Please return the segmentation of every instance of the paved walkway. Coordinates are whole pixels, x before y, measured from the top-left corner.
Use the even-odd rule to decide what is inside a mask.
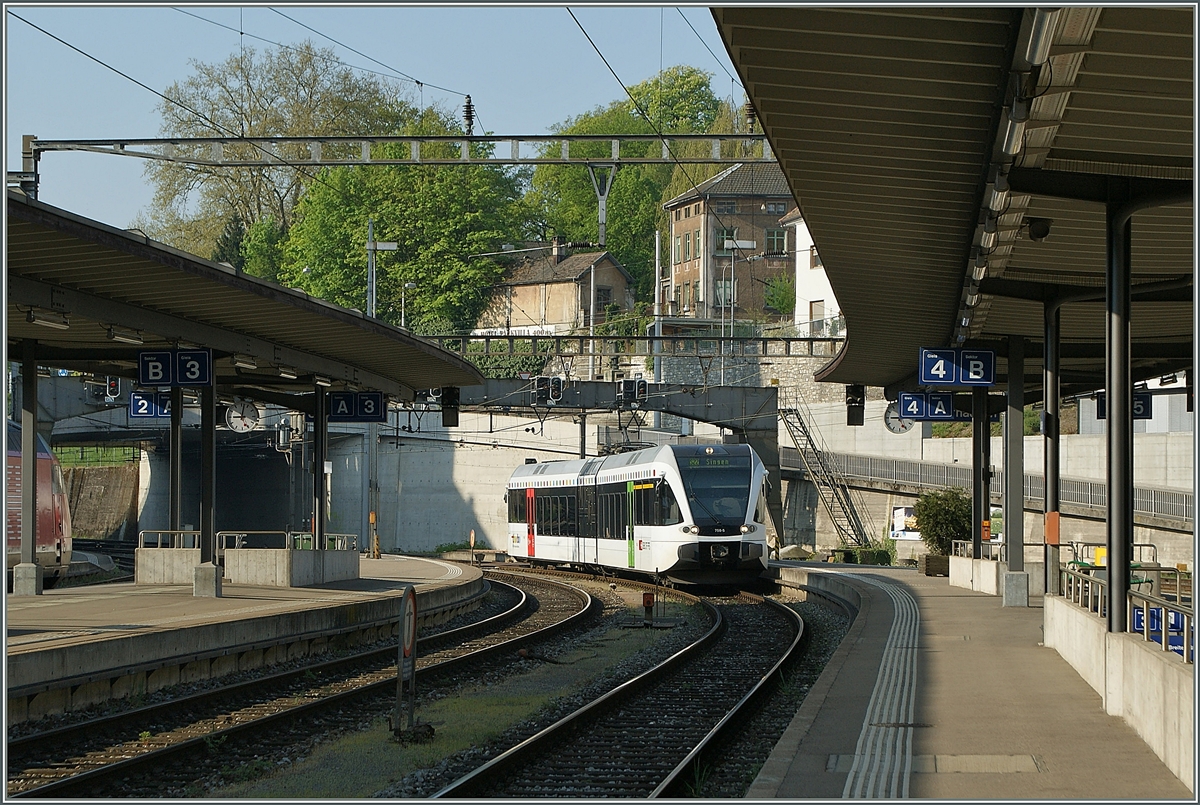
[[[6,653],[10,655],[55,648],[112,637],[142,634],[344,604],[396,594],[406,582],[422,588],[455,584],[478,575],[478,569],[424,558],[387,556],[379,560],[361,559],[360,579],[317,586],[288,588],[224,584],[221,598],[194,597],[190,585],[135,585],[131,582],[106,585],[50,589],[39,596],[6,596]]]
[[[1124,721],[1104,713],[1100,698],[1054,650],[1043,647],[1041,599],[1028,608],[1002,608],[999,598],[949,586],[948,578],[919,576],[912,569],[847,570],[864,596],[860,615],[751,788],[748,798],[902,797],[952,799],[1177,799],[1195,802],[1195,798]],[[807,566],[811,571],[829,572],[829,566]]]

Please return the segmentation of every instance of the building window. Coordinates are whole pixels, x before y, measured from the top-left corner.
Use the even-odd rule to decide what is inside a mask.
[[[686,281],[683,285],[683,309],[686,311],[690,309],[691,305],[691,283]]]
[[[825,323],[825,312],[823,300],[815,300],[810,302],[810,336],[817,336],[823,334]]]
[[[694,255],[697,259],[701,257],[701,229],[695,229],[693,235],[693,251]]]
[[[613,292],[611,287],[596,287],[596,302],[599,309],[603,311],[605,307],[613,302]]]
[[[673,262],[677,264],[681,262],[681,236],[675,236],[673,247]]]
[[[681,218],[681,212],[678,208],[674,212],[674,220],[678,222]]]
[[[699,202],[694,205],[694,214],[696,215],[700,215],[701,210],[701,206]]]
[[[765,232],[766,250],[767,254],[780,255],[786,253],[787,247],[786,229],[768,229]]]
[[[684,208],[684,218],[690,218],[691,214],[691,206]]]
[[[769,214],[774,214],[783,215],[786,211],[786,204],[781,202],[777,203],[773,202],[767,202],[765,205],[765,211]]]
[[[718,280],[715,284],[715,298],[717,307],[731,307],[736,301],[736,280],[726,278]]]
[[[727,241],[736,241],[737,237],[737,227],[731,228],[717,228],[715,232],[714,254],[729,255],[730,249],[726,244]]]
[[[810,255],[810,268],[814,269],[823,268],[823,263],[816,248],[814,247],[809,249]]]
[[[685,262],[691,260],[691,233],[685,233],[683,236],[683,258]]]
[[[736,203],[733,201],[716,201],[713,206],[715,214],[724,215],[731,215],[736,214],[737,210]]]

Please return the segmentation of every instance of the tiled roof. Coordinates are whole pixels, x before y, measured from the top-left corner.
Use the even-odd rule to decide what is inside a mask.
[[[696,187],[668,201],[663,207],[670,209],[679,204],[701,197],[752,196],[774,196],[792,198],[791,191],[781,169],[776,163],[764,164],[759,163],[747,164],[739,163],[709,179],[702,182]]]
[[[514,285],[571,282],[577,281],[581,277],[595,264],[599,263],[606,258],[631,280],[628,274],[608,251],[571,254],[556,264],[552,255],[546,255],[535,258],[526,258],[506,272],[506,277],[501,284]]]

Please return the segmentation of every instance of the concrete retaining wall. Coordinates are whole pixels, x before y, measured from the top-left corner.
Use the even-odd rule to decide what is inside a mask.
[[[249,548],[245,549],[226,549],[225,554],[225,578],[228,583],[283,587],[300,587],[359,578],[359,553],[355,550],[305,550]]]
[[[356,645],[364,645],[398,635],[399,594],[340,606],[320,608],[71,645],[59,649],[10,655],[7,660],[8,679],[7,718],[9,724],[82,708],[111,699],[144,695],[178,683],[215,677]],[[418,627],[434,626],[478,607],[486,581],[480,576],[461,585],[417,589]]]
[[[195,569],[200,563],[200,548],[136,548],[135,553],[135,584],[193,585]]]
[[[1045,645],[1054,648],[1102,698],[1106,713],[1124,719],[1179,779],[1194,793],[1195,732],[1194,665],[1184,663],[1179,656],[1135,635],[1107,632],[1104,620],[1057,596],[1046,596],[1044,618]]]
[[[975,559],[966,557],[950,556],[950,585],[992,595],[1000,595],[1003,588],[1003,578],[1008,569],[1007,563],[986,559]],[[1044,596],[1045,585],[1044,574],[1044,563],[1025,561],[1024,570],[1028,575],[1028,596]]]

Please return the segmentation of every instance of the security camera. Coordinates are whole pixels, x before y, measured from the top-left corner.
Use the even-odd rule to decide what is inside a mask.
[[[1041,242],[1049,235],[1052,223],[1052,219],[1040,218],[1027,218],[1026,222],[1030,239],[1035,242]]]

